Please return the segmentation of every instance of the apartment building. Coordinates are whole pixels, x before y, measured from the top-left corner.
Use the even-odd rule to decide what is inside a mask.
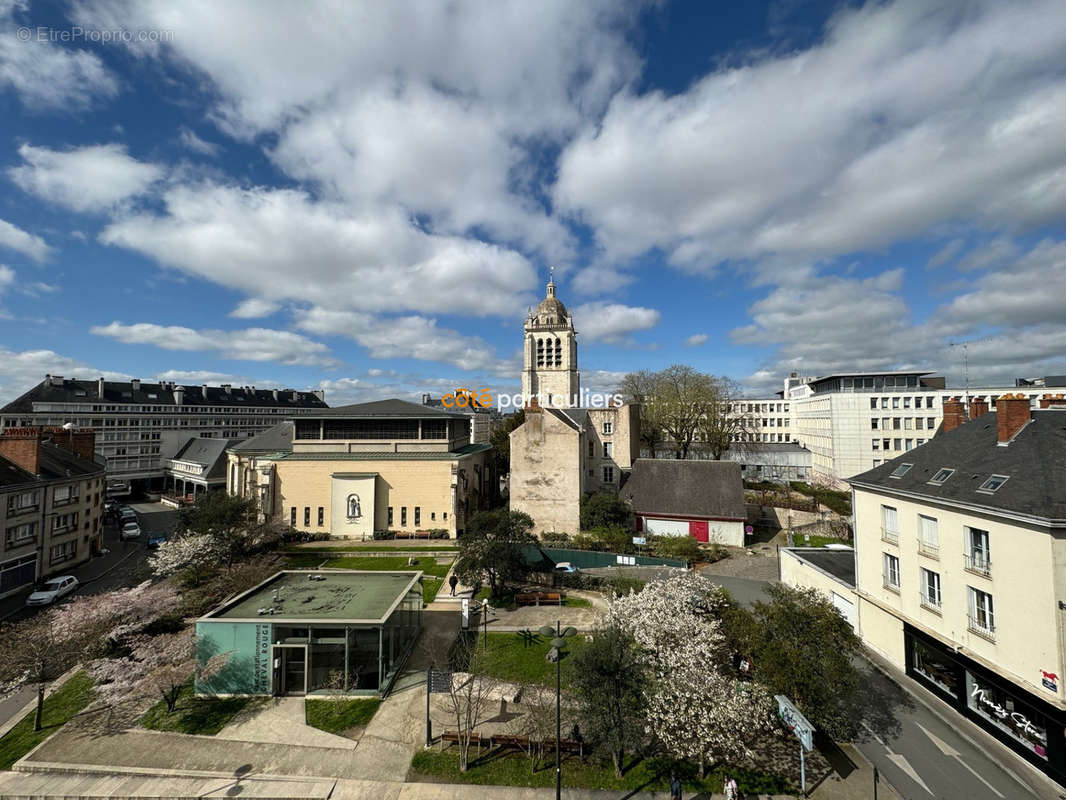
[[[0,532],[0,598],[26,589],[39,579],[70,570],[100,552],[103,532],[104,466],[93,460],[93,431],[29,428],[21,428],[0,433]]]
[[[126,382],[68,379],[47,374],[42,382],[0,409],[0,429],[58,426],[68,423],[96,432],[96,454],[105,458],[109,483],[132,483],[140,488],[160,488],[167,464],[192,437],[231,439],[248,438],[290,417],[327,408],[322,391],[271,390],[223,385],[217,387],[181,385],[172,382],[148,383],[136,379]]]
[[[858,632],[864,642],[938,697],[1061,782],[1066,781],[1066,567],[1066,402],[1061,394],[1042,396],[1035,410],[1024,390],[999,396],[994,412],[982,401],[972,401],[967,411],[959,400],[948,402],[941,431],[923,446],[897,456],[852,478],[855,525],[855,588]]]
[[[738,441],[757,443],[792,443],[792,422],[790,401],[778,398],[756,398],[740,400],[731,404],[730,413],[745,418],[744,429],[737,437]]]

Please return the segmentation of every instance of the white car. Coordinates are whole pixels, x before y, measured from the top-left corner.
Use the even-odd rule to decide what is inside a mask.
[[[136,522],[126,522],[123,526],[119,536],[122,541],[139,538],[141,534],[141,530],[139,524]]]
[[[572,574],[580,572],[580,569],[572,565],[572,563],[564,561],[556,564],[554,568],[554,573],[561,573]]]
[[[79,584],[74,576],[60,576],[48,580],[40,590],[35,591],[27,598],[26,606],[34,606],[49,605],[75,590]]]

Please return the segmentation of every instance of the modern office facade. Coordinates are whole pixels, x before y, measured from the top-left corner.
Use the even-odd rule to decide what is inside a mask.
[[[943,431],[925,445],[851,479],[854,494],[857,630],[865,643],[940,698],[1059,781],[1066,782],[1066,609],[1066,404],[1061,395],[1044,397],[1035,411],[1021,391],[999,397],[995,413],[979,402],[963,417],[956,402],[949,403]]]
[[[48,374],[42,382],[0,409],[0,428],[7,430],[15,428],[61,426],[67,423],[96,432],[96,454],[106,459],[108,482],[132,482],[144,488],[160,486],[167,464],[191,437],[234,439],[250,437],[290,417],[327,408],[322,391],[270,390],[252,387],[179,385],[173,382],[152,383],[135,380],[124,382],[68,379]]]

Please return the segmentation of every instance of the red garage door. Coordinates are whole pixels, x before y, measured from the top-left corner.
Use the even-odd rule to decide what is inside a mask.
[[[708,542],[708,521],[703,521],[689,520],[689,534],[699,542]]]

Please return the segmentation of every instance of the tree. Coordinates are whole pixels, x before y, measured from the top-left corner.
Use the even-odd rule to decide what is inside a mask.
[[[516,734],[526,738],[526,752],[530,762],[531,772],[536,772],[537,767],[544,755],[545,743],[549,739],[554,740],[556,729],[556,698],[554,690],[540,684],[523,684],[520,688],[521,705],[525,713],[519,716]]]
[[[180,519],[182,527],[190,533],[212,536],[223,550],[227,566],[232,566],[235,559],[248,553],[256,543],[256,529],[257,503],[254,499],[228,494],[223,490],[215,490],[202,495],[194,505],[182,509]]]
[[[520,409],[505,418],[495,426],[490,435],[490,442],[494,448],[494,456],[496,464],[495,475],[505,475],[509,473],[510,459],[510,433],[524,423],[525,419],[524,409]]]
[[[165,702],[168,713],[174,713],[181,690],[194,670],[196,647],[191,628],[177,633],[154,636],[139,635],[129,638],[124,644],[129,654],[120,658],[101,659],[92,663],[89,669],[97,684],[97,695],[110,705],[137,700],[158,694]]]
[[[149,565],[156,576],[168,576],[189,569],[199,571],[210,566],[217,565],[227,554],[225,549],[212,533],[188,533],[168,540],[160,544],[156,551],[148,558]]]
[[[715,460],[720,460],[725,452],[730,449],[741,450],[745,448],[753,431],[753,420],[749,414],[740,410],[741,405],[737,400],[740,394],[739,387],[732,379],[722,376],[710,376],[711,397],[705,408],[697,428],[698,438],[702,441]]]
[[[500,682],[496,678],[473,670],[474,654],[477,644],[476,634],[461,631],[449,650],[432,646],[428,655],[435,668],[451,671],[451,680],[444,702],[449,714],[455,721],[458,736],[460,771],[465,773],[469,766],[469,753],[474,733],[498,706],[498,694],[494,693]],[[470,669],[469,672],[452,671],[458,667]]]
[[[530,570],[527,556],[528,548],[537,544],[537,538],[531,533],[534,525],[532,518],[523,512],[498,509],[475,515],[468,524],[466,533],[460,540],[460,552],[455,565],[456,575],[467,585],[472,585],[487,576],[493,596],[498,596],[502,585],[522,577]]]
[[[853,661],[860,651],[861,643],[849,624],[828,599],[814,590],[793,588],[782,584],[771,584],[766,589],[770,602],[756,602],[750,614],[736,612],[732,627],[753,659],[756,679],[767,687],[772,694],[786,694],[812,722],[834,738],[845,740],[856,735],[854,707],[860,678]]]
[[[608,528],[617,526],[631,529],[633,521],[633,514],[627,503],[616,494],[602,492],[586,494],[582,499],[580,509],[580,525],[582,531],[589,531],[596,528]]]
[[[647,447],[654,459],[657,446],[663,441],[662,427],[651,404],[656,392],[657,373],[644,370],[625,375],[617,393],[623,396],[627,402],[641,405],[640,418],[640,443],[642,447]]]
[[[581,713],[587,736],[602,745],[610,752],[616,777],[621,778],[625,754],[640,750],[646,738],[646,716],[649,676],[648,666],[633,636],[618,625],[609,624],[594,635],[593,640],[575,654],[573,686],[581,702]]]

